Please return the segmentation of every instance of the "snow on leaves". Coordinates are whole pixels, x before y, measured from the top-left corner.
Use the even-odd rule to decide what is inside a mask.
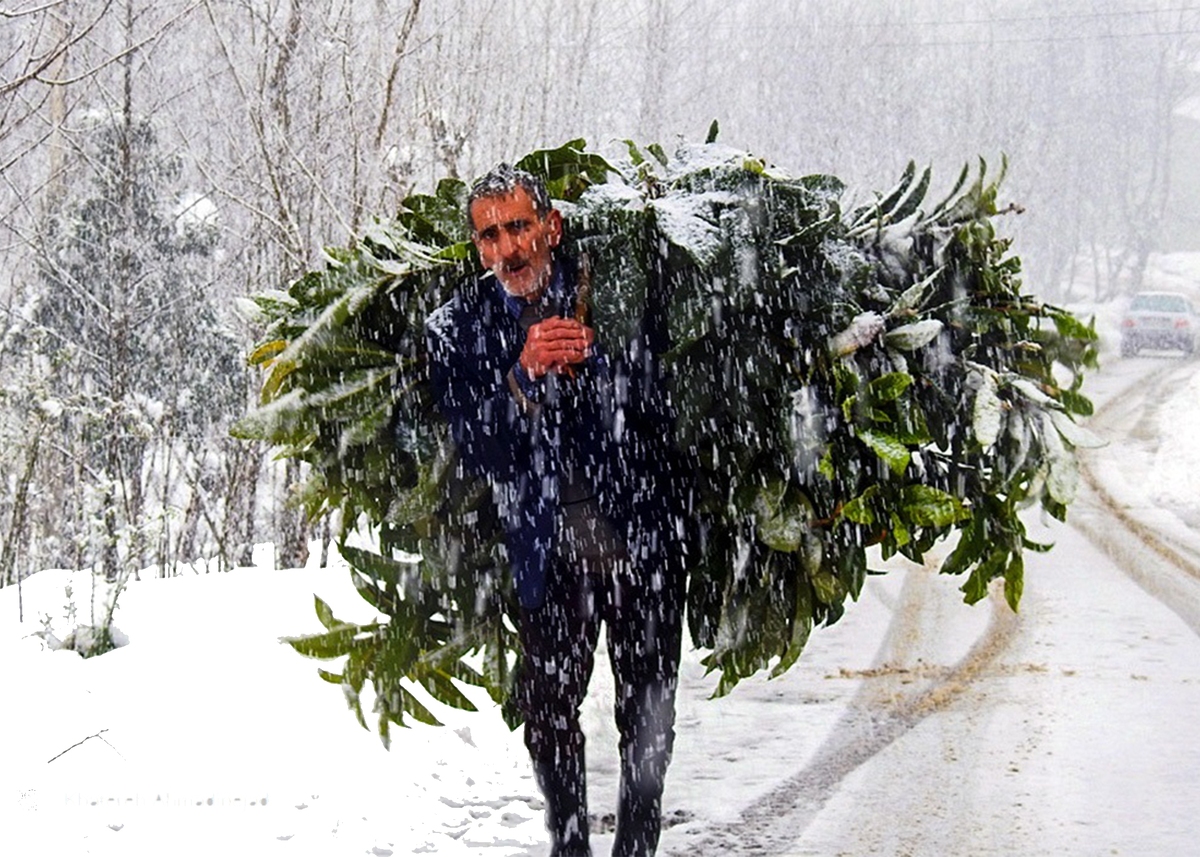
[[[919,560],[939,541],[958,535],[942,571],[963,576],[966,601],[975,602],[998,577],[1014,610],[1020,597],[1027,539],[1017,512],[1035,502],[1062,518],[1075,487],[1074,449],[1096,440],[1073,421],[1091,408],[1080,392],[1083,368],[1094,364],[1094,329],[1022,293],[1019,262],[993,227],[998,180],[989,182],[982,160],[974,183],[965,168],[949,196],[925,211],[931,172],[910,166],[892,191],[845,212],[845,187],[833,176],[792,177],[743,152],[710,143],[667,151],[628,143],[629,159],[612,166],[577,140],[524,157],[519,166],[544,176],[565,217],[572,251],[587,255],[592,274],[592,317],[599,341],[620,350],[652,315],[664,325],[677,446],[693,465],[695,545],[688,594],[689,629],[724,694],[757,670],[784,671],[798,658],[814,626],[835,621],[866,580],[869,547]],[[269,368],[262,411],[247,417],[240,429],[314,465],[304,499],[314,514],[340,508],[344,525],[364,520],[380,534],[380,552],[347,551],[361,593],[387,618],[376,626],[342,627],[321,610],[326,633],[290,640],[297,649],[318,658],[349,646],[347,672],[327,675],[356,695],[368,678],[375,681],[381,727],[430,714],[386,689],[405,677],[449,705],[460,701],[451,680],[482,684],[498,699],[507,699],[515,646],[510,583],[492,493],[462,472],[427,388],[421,330],[458,278],[478,269],[461,220],[466,185],[446,178],[433,195],[409,197],[395,222],[380,222],[352,249],[331,249],[329,268],[300,278],[287,295],[263,294],[258,307],[273,325],[254,359]]]

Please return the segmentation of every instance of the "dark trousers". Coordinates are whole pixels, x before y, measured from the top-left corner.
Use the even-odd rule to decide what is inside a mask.
[[[579,712],[592,670],[601,621],[606,624],[608,649],[616,685],[615,718],[620,737],[620,789],[613,857],[654,854],[661,829],[661,796],[674,738],[674,704],[681,644],[684,574],[664,551],[664,556],[635,564],[627,560],[556,562],[548,578],[546,603],[539,609],[521,611],[520,633],[524,656],[517,697],[525,718],[525,740],[544,799],[553,857],[589,855],[583,734],[579,724]]]

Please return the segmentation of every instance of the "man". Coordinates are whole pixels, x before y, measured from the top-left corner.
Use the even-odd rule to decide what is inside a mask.
[[[675,694],[684,599],[683,540],[684,483],[671,442],[671,414],[657,360],[662,345],[652,318],[620,353],[606,353],[581,312],[576,313],[580,276],[577,264],[564,251],[563,221],[539,179],[503,164],[475,183],[467,205],[473,240],[487,274],[464,283],[452,300],[433,314],[427,324],[434,390],[466,466],[489,482],[506,531],[506,548],[520,604],[519,633],[524,653],[516,693],[525,721],[525,739],[545,804],[554,857],[590,855],[583,736],[578,722],[603,621],[616,685],[615,717],[620,735],[621,783],[613,855],[653,855],[659,838],[663,781],[672,749]]]

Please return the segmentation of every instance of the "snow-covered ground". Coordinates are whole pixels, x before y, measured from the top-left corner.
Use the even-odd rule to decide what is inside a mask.
[[[748,680],[723,700],[707,699],[715,684],[691,654],[683,669],[676,751],[664,803],[669,825],[660,850],[668,854],[768,853],[804,855],[1195,854],[1200,822],[1200,621],[1190,612],[1198,582],[1155,583],[1152,558],[1114,529],[1090,489],[1071,512],[1072,527],[1029,518],[1033,539],[1057,542],[1051,554],[1027,556],[1027,585],[1019,617],[991,606],[963,607],[953,581],[902,563],[871,583],[839,624],[816,632],[798,666],[778,680]],[[90,661],[45,647],[37,633],[47,619],[62,637],[69,603],[86,618],[92,583],[82,573],[48,570],[0,593],[0,661],[6,690],[1,711],[0,812],[4,854],[235,855],[540,854],[545,850],[540,803],[521,742],[478,693],[482,713],[442,711],[447,727],[394,730],[391,750],[356,725],[337,688],[317,679],[314,666],[277,639],[316,630],[313,592],[348,619],[370,617],[341,567],[279,571],[265,568],[133,583],[121,597],[115,622],[130,644]],[[1180,545],[1200,543],[1200,373],[1165,353],[1121,361],[1110,348],[1104,369],[1088,387],[1120,432],[1091,456],[1092,470],[1116,503]],[[616,737],[610,714],[611,685],[602,649],[587,706],[591,810],[599,816],[616,808]],[[1200,284],[1200,266],[1195,258],[1173,258],[1156,269],[1154,285]],[[1096,307],[1102,333],[1114,336],[1117,307]],[[594,836],[597,857],[607,853],[611,834]]]

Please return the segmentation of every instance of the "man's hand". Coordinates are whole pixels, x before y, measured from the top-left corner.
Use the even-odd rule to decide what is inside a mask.
[[[560,373],[570,371],[569,367],[582,362],[588,357],[595,338],[593,329],[573,320],[551,317],[533,325],[529,328],[524,346],[519,359],[520,364],[530,378],[537,379],[550,372]]]

